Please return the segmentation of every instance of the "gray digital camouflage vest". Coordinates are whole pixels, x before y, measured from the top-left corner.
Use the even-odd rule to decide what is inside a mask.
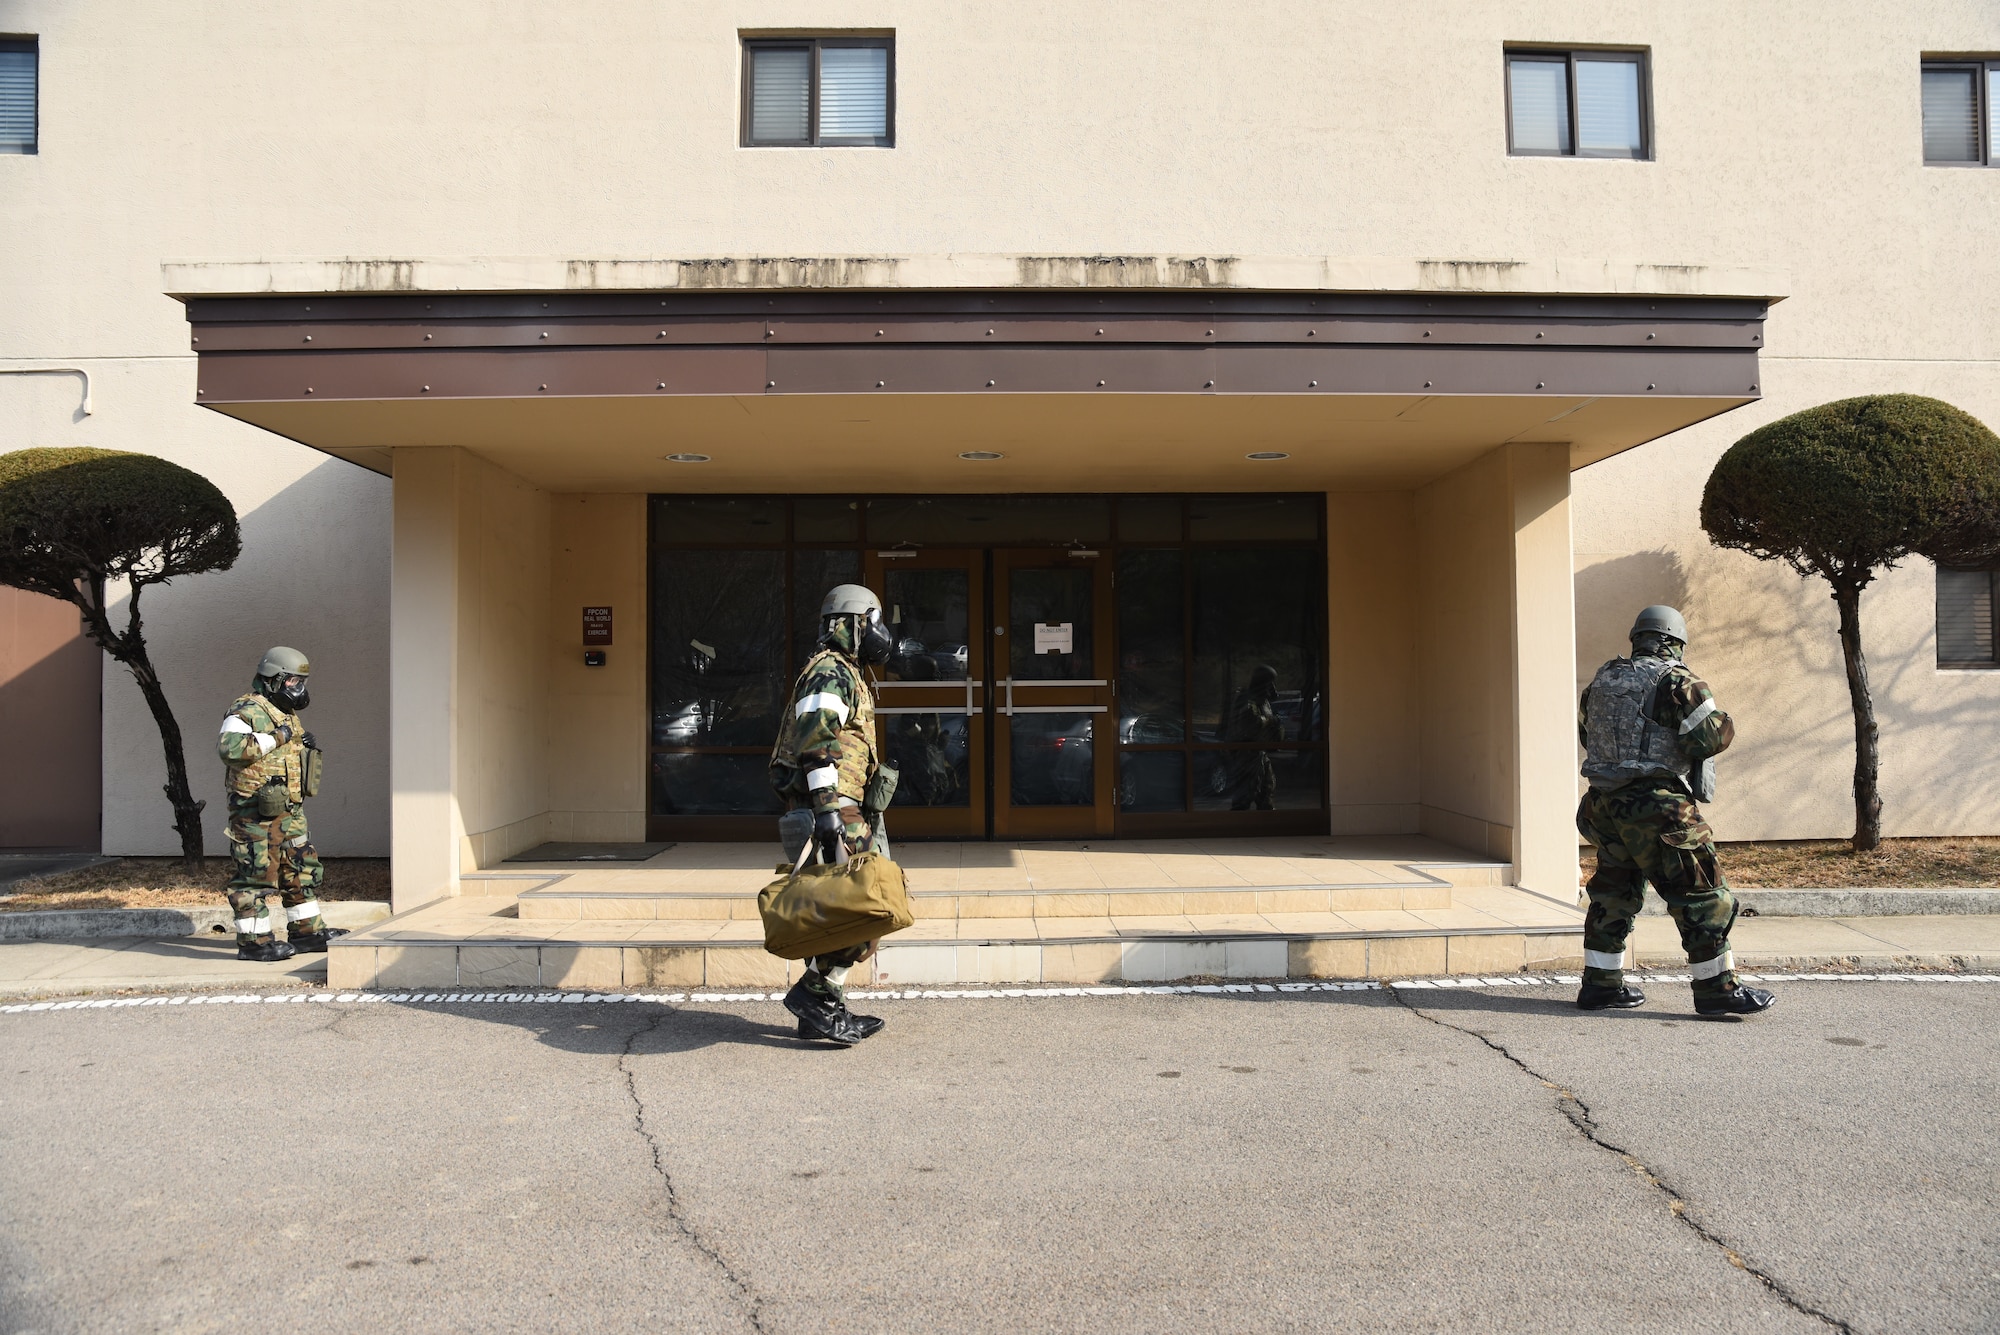
[[[1601,667],[1589,687],[1586,717],[1586,756],[1581,770],[1595,789],[1611,789],[1647,776],[1669,777],[1687,784],[1693,765],[1680,751],[1675,734],[1652,720],[1646,712],[1663,677],[1678,664],[1666,659],[1647,657],[1613,659]]]

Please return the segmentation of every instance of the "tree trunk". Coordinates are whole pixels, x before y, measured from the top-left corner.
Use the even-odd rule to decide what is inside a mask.
[[[1844,657],[1855,729],[1855,760],[1853,789],[1856,818],[1852,845],[1855,852],[1869,852],[1879,847],[1882,805],[1877,784],[1879,768],[1879,732],[1874,714],[1861,636],[1859,606],[1862,587],[1836,586],[1833,596],[1839,610],[1839,634]]]
[[[204,846],[201,815],[206,803],[193,798],[189,784],[182,735],[146,649],[138,603],[143,584],[133,584],[130,591],[128,625],[122,634],[113,629],[105,602],[103,579],[92,579],[89,594],[79,590],[75,601],[85,615],[90,634],[104,652],[128,668],[144,696],[161,735],[167,773],[165,793],[175,813],[174,826],[180,838],[184,865],[199,872],[203,864]]]

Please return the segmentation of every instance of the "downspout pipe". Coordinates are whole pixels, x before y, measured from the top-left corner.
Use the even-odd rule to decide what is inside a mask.
[[[81,367],[52,365],[28,367],[0,367],[0,375],[76,374],[82,380],[82,394],[81,409],[86,418],[94,413],[89,372]]]

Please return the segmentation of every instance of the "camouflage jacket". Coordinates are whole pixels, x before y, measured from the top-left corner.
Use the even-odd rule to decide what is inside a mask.
[[[1675,662],[1660,679],[1647,712],[1656,724],[1676,734],[1679,748],[1689,761],[1697,763],[1719,754],[1731,745],[1736,734],[1731,717],[1717,707],[1711,689],[1683,663]],[[1589,747],[1588,724],[1590,692],[1587,686],[1579,702],[1578,731],[1580,745]]]
[[[821,805],[828,811],[847,803],[859,807],[878,765],[874,737],[874,694],[852,659],[833,648],[822,648],[801,670],[769,761],[772,787],[794,808],[812,805],[813,774],[830,767],[836,772],[832,795]]]
[[[217,748],[225,767],[225,783],[232,798],[249,798],[267,783],[277,781],[285,784],[288,803],[302,802],[306,754],[299,719],[253,691],[235,699],[221,725]],[[290,739],[281,743],[275,734],[280,725],[291,729]]]

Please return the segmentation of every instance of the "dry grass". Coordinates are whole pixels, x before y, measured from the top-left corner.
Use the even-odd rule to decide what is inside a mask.
[[[2000,837],[1888,839],[1873,853],[1855,854],[1847,840],[1778,841],[1725,843],[1718,846],[1720,863],[1730,885],[1741,888],[2000,888]],[[1582,855],[1582,875],[1586,880],[1594,868],[1594,852],[1585,848]]]
[[[229,858],[208,858],[199,872],[189,872],[177,858],[138,858],[134,856],[67,873],[21,881],[6,889],[11,898],[0,900],[0,912],[60,909],[216,906],[226,903],[220,893],[234,866]],[[388,859],[340,858],[325,860],[326,875],[317,895],[324,900],[390,900],[389,864]]]

